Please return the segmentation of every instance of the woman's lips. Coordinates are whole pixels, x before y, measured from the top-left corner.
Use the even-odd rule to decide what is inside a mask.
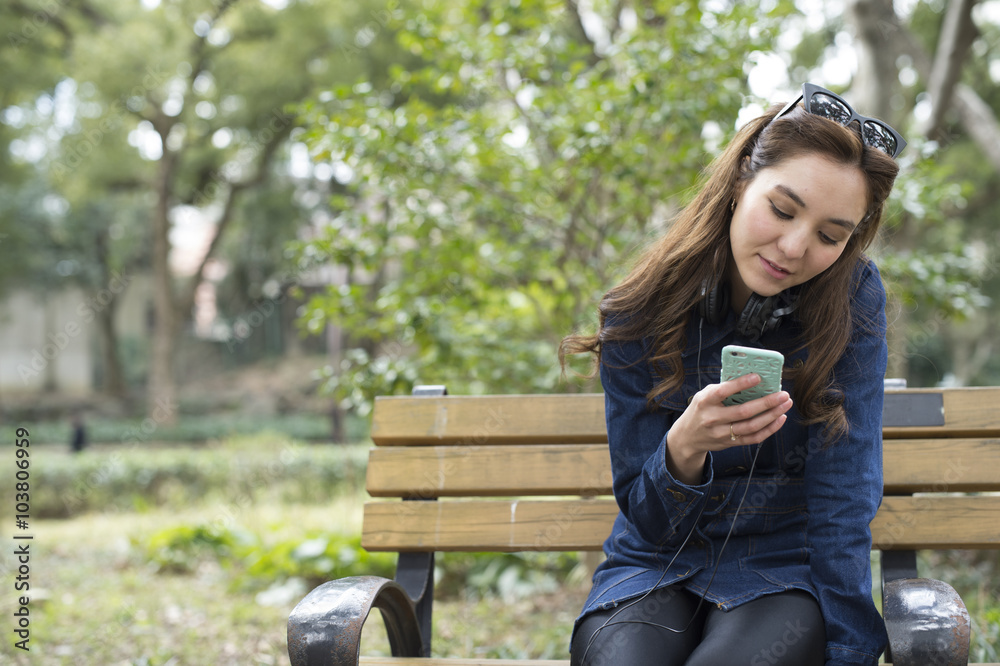
[[[776,279],[781,280],[787,278],[791,273],[777,265],[758,255],[763,269],[771,276]]]

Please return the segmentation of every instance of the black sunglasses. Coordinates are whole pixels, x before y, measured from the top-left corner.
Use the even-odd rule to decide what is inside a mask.
[[[896,130],[881,120],[860,115],[843,99],[831,91],[810,83],[804,83],[801,95],[783,108],[771,121],[776,120],[791,111],[799,102],[803,100],[805,111],[826,118],[846,127],[856,120],[860,123],[862,140],[865,145],[879,150],[894,158],[900,154],[906,145],[906,141]]]

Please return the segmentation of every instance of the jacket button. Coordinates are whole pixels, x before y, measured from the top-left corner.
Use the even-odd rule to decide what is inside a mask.
[[[675,490],[671,492],[675,500],[679,501],[683,501],[686,499],[686,495],[683,492]]]
[[[713,496],[710,498],[714,501],[722,502],[725,498],[725,493],[720,493],[718,494]]]
[[[800,358],[795,360],[793,363],[793,367],[796,369],[802,368],[804,365],[804,360]]]
[[[686,400],[687,405],[689,405],[692,403],[694,395],[690,395]]]

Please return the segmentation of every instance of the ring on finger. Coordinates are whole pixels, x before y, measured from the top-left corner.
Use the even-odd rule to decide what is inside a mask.
[[[733,427],[733,426],[732,422],[730,426],[731,435],[730,440],[733,441],[737,441],[740,437],[741,436],[735,434]]]

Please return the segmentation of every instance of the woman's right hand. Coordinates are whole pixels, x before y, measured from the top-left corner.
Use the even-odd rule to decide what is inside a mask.
[[[788,392],[782,391],[736,405],[728,406],[722,404],[723,399],[760,383],[760,377],[753,373],[724,382],[707,386],[694,395],[689,405],[667,433],[667,468],[675,478],[684,484],[695,485],[700,484],[707,453],[732,447],[759,443],[779,430],[787,418],[785,414],[793,405]]]

